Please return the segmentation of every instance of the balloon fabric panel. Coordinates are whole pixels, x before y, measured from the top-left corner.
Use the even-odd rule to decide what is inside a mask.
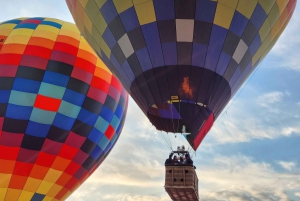
[[[119,81],[115,78],[90,47],[73,24],[50,18],[21,18],[0,23],[0,179],[0,200],[64,200],[80,185],[86,180],[97,167],[101,164],[115,144],[120,134],[126,115],[128,95]]]
[[[130,1],[108,0],[100,1],[88,0],[84,2],[77,0],[66,0],[77,26],[92,47],[108,67],[120,80],[136,102],[156,128],[168,132],[182,132],[183,124],[191,134],[186,137],[192,147],[196,150],[215,120],[242,84],[274,45],[290,19],[296,4],[296,0],[279,1],[273,0],[268,1],[246,0],[184,0],[170,0]]]

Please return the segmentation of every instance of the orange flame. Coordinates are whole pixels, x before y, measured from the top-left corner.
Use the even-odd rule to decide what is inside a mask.
[[[193,93],[194,89],[190,86],[189,79],[189,77],[184,77],[183,81],[181,85],[180,93],[182,96],[182,92],[183,93],[187,96],[193,97]]]

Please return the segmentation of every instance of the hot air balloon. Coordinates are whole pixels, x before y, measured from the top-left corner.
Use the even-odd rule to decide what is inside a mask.
[[[112,149],[120,135],[125,118],[127,108],[128,94],[116,77],[112,74],[97,56],[82,36],[74,24],[55,19],[38,17],[9,20],[0,24],[0,200],[10,201],[15,200],[64,200],[95,171]]]
[[[230,99],[273,46],[284,29],[292,15],[296,4],[296,0],[174,0],[108,0],[99,1],[89,0],[84,1],[74,0],[66,0],[77,26],[92,47],[112,72],[117,76],[156,129],[173,133],[191,133],[186,138],[195,151]]]

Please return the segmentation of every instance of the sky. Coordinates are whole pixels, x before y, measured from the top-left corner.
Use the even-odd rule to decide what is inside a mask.
[[[300,9],[299,2],[291,21],[279,40],[268,55],[232,99],[217,120],[211,130],[205,138],[193,158],[199,181],[199,194],[202,201],[300,201],[300,195],[300,64]],[[67,201],[169,201],[170,199],[164,189],[164,162],[170,152],[159,134],[151,124],[132,99],[130,99],[126,121],[121,135],[117,143],[107,158],[89,179],[69,197]],[[51,17],[73,22],[72,18],[64,0],[0,0],[1,9],[0,16],[0,22],[20,17]],[[182,142],[178,137],[178,143]]]

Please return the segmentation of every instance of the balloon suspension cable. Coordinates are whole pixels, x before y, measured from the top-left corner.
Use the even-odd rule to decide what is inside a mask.
[[[193,156],[194,155],[194,151],[192,147],[188,142],[184,136],[184,135],[185,134],[179,133],[177,138],[181,138],[176,140],[178,141],[175,143],[179,143],[175,145],[181,145],[185,147],[186,148],[186,152],[187,150],[190,154],[190,156]]]
[[[179,99],[179,116],[181,114],[180,107],[180,105],[181,101]],[[180,121],[178,117],[177,130],[178,132],[179,126],[179,121]]]
[[[172,152],[172,146],[170,142],[169,143],[166,137],[162,131],[161,130],[161,134],[158,135],[163,139],[163,140],[166,145],[171,152]]]
[[[162,136],[164,139],[167,146],[170,151],[172,151],[172,144],[167,136],[164,136],[169,134],[164,134],[162,131]]]
[[[196,157],[196,151],[193,149],[191,149],[191,157],[192,159],[195,155]]]
[[[180,136],[181,140],[180,138],[180,144],[183,144],[183,139],[184,137],[182,133],[181,134],[181,138]]]
[[[73,201],[78,198],[79,194],[79,192],[83,190],[83,185],[84,187],[85,183],[81,185],[80,185],[78,189],[77,189],[75,193],[74,191],[74,195],[76,192],[76,194],[72,200]]]
[[[159,136],[163,141],[165,145],[169,148],[169,146],[163,135],[163,134],[162,130],[160,134],[158,134]]]
[[[170,150],[170,146],[166,140],[162,133],[159,135],[163,135],[161,137],[163,140],[168,149]]]
[[[179,99],[179,114],[181,114],[181,107],[180,106],[181,102]],[[184,137],[182,133],[181,134],[181,139],[180,144],[183,144],[183,137]],[[177,132],[179,129],[179,119],[178,117]]]
[[[173,104],[171,101],[171,110],[172,118],[173,130],[174,134],[175,132],[174,120],[173,115],[173,106],[172,108]]]
[[[188,144],[188,149],[186,150],[190,153],[190,157],[193,158],[193,156],[195,156],[196,151],[192,148],[190,144]]]
[[[177,130],[175,130],[175,124],[174,120],[173,105],[171,105],[171,111],[173,130],[174,135],[170,134],[166,133],[166,135],[168,136],[167,138],[162,131],[162,137],[165,143],[170,150],[171,151],[173,151],[173,145],[175,145],[175,143],[179,143],[182,145],[185,143],[183,142],[187,140],[186,139],[184,136],[183,132],[179,133],[178,134],[180,123],[180,119],[178,117],[177,124]],[[191,156],[192,156],[196,153],[188,142],[187,145],[185,145],[188,149]],[[179,100],[179,115],[181,111],[181,104]],[[185,139],[186,140],[183,140],[184,137]],[[177,138],[177,133],[178,135],[178,137]],[[173,104],[172,101],[171,104]],[[179,138],[181,139],[176,139]],[[177,147],[177,144],[176,145]]]
[[[168,142],[170,149],[170,151],[173,151],[172,143],[171,138],[171,134],[167,133],[166,134],[166,139]]]
[[[191,153],[191,147],[188,147],[188,152]],[[191,154],[190,153],[190,155],[191,155]]]
[[[166,138],[169,143],[171,150],[173,151],[172,145],[172,141],[170,136],[172,135],[168,133],[165,134],[167,135]]]
[[[247,81],[243,87],[244,88],[241,88],[239,92],[235,97],[234,99],[227,108],[225,112],[223,112],[223,114],[219,117],[214,124],[216,124],[224,115],[225,114],[227,114],[227,112],[232,105],[240,95],[245,88],[253,77],[254,77],[255,74],[263,62],[265,60],[263,60],[254,71],[250,76],[250,77]]]

